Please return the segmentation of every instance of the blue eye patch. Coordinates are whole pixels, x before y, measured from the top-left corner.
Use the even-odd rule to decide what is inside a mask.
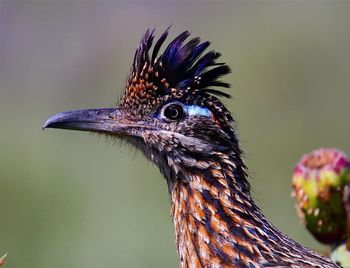
[[[185,105],[186,112],[188,116],[192,116],[199,115],[207,117],[212,117],[212,114],[210,110],[204,107],[202,107],[195,105]]]

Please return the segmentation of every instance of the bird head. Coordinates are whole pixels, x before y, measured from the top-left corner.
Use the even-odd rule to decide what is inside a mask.
[[[220,77],[229,73],[230,69],[226,64],[216,62],[221,55],[214,51],[205,52],[210,42],[201,42],[199,38],[194,38],[186,42],[190,34],[186,31],[179,35],[160,53],[162,45],[168,36],[168,29],[163,33],[153,46],[154,36],[154,30],[148,30],[144,35],[136,50],[129,77],[125,83],[124,92],[116,108],[90,109],[64,112],[54,115],[46,121],[43,128],[58,128],[96,132],[108,134],[129,141],[143,151],[145,155],[159,166],[163,174],[167,178],[170,188],[179,172],[190,169],[204,168],[206,160],[214,158],[214,153],[227,154],[233,154],[240,161],[240,151],[233,126],[233,119],[230,113],[218,98],[231,96],[214,88],[230,86],[226,83],[220,82]],[[241,162],[239,166],[245,166]]]

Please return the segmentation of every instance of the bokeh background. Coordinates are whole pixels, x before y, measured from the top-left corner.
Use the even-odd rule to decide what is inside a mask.
[[[96,107],[111,107],[119,97],[140,37],[148,27],[156,27],[159,33],[172,24],[171,37],[186,29],[212,43],[211,47],[223,53],[222,59],[232,67],[233,73],[225,78],[234,86],[230,90],[235,99],[225,101],[237,120],[242,144],[245,150],[255,199],[270,220],[294,239],[316,250],[324,250],[305,230],[297,218],[290,192],[290,178],[294,165],[302,154],[320,146],[337,147],[350,154],[350,1],[342,1],[101,1],[61,1],[1,0],[0,5],[0,253],[9,252],[7,268],[104,267],[178,267],[172,224],[169,214],[169,198],[165,183],[157,169],[137,152],[114,141],[85,133],[56,130],[41,131],[41,126],[50,115],[63,110]]]

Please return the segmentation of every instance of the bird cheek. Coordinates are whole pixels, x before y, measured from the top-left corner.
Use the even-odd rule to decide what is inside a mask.
[[[149,145],[153,147],[157,147],[161,144],[161,140],[159,136],[154,134],[154,132],[152,131],[143,131],[141,134],[141,136],[143,139],[145,143],[145,144]]]

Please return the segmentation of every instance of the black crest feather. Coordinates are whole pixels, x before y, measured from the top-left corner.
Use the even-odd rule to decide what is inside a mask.
[[[198,37],[185,42],[190,35],[189,31],[184,31],[169,43],[162,54],[159,53],[168,35],[168,27],[156,42],[152,50],[155,30],[147,30],[139,44],[135,54],[130,78],[141,77],[143,73],[148,71],[145,69],[151,67],[153,72],[148,74],[148,81],[158,85],[160,80],[165,79],[171,88],[196,90],[200,89],[207,93],[223,97],[230,97],[229,94],[216,90],[210,88],[212,87],[223,87],[228,88],[230,84],[219,81],[219,78],[226,74],[230,73],[230,69],[226,64],[215,62],[222,55],[214,51],[210,51],[203,55],[204,52],[211,43],[207,41],[201,43]]]

